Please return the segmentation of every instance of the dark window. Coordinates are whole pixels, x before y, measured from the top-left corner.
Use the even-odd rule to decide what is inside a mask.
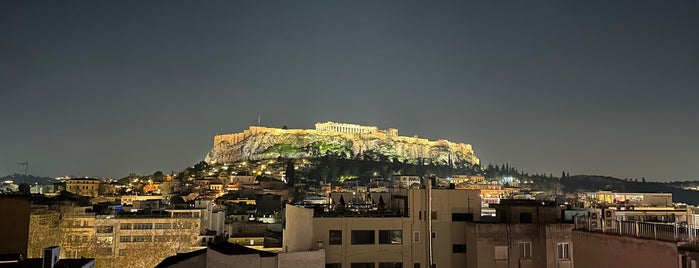
[[[432,211],[431,214],[431,219],[433,220],[437,220],[437,211]]]
[[[329,230],[329,245],[341,245],[342,243],[342,230]]]
[[[112,255],[112,248],[110,247],[105,247],[103,248],[101,247],[96,249],[96,254],[99,255]]]
[[[414,268],[420,268],[420,263],[414,263]]]
[[[351,268],[375,268],[375,263],[351,263]]]
[[[150,236],[133,236],[133,242],[150,242],[152,241],[152,237]]]
[[[379,244],[402,244],[402,230],[379,230]]]
[[[459,222],[473,222],[473,213],[452,213],[452,221]]]
[[[151,223],[136,223],[133,225],[133,229],[153,229],[153,224]]]
[[[156,223],[155,225],[155,229],[169,229],[171,228],[171,224],[169,223]]]
[[[402,268],[402,263],[400,262],[380,262],[379,264],[379,268]]]
[[[466,253],[466,244],[453,244],[452,247],[452,252],[455,253]]]
[[[341,263],[326,263],[325,266],[325,268],[340,268],[342,267]]]
[[[112,233],[113,231],[113,226],[97,226],[96,229],[96,233]]]
[[[355,230],[351,231],[351,244],[353,245],[374,244],[375,244],[375,231],[373,230]]]
[[[522,212],[524,213],[520,213],[520,223],[532,223],[532,214],[527,212]]]

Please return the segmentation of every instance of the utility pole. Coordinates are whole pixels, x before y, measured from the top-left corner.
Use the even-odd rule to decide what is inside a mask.
[[[427,254],[428,268],[433,268],[433,254],[432,227],[432,184],[431,186],[432,180],[432,176],[425,176],[424,180],[426,192],[427,211],[425,216],[427,224],[427,232],[426,236],[427,248]]]
[[[21,165],[25,167],[25,171],[23,183],[27,183],[28,175],[28,170],[29,162],[27,161],[19,163],[17,163],[15,164]]]

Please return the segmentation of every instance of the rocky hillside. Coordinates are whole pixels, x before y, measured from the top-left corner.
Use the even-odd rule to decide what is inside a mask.
[[[282,131],[276,129],[272,131],[261,131],[251,134],[240,141],[232,142],[217,137],[213,148],[206,158],[207,162],[227,163],[239,161],[285,158],[306,158],[319,157],[330,154],[349,159],[371,156],[390,160],[395,159],[405,163],[416,163],[421,159],[426,163],[431,163],[443,165],[472,164],[479,164],[479,160],[475,155],[470,145],[442,140],[435,142],[431,141],[413,142],[408,138],[401,137],[397,138],[384,137],[380,135],[333,133],[318,131]]]

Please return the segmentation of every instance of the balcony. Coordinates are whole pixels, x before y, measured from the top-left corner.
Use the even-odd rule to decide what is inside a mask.
[[[673,223],[663,223],[632,221],[625,221],[610,219],[591,219],[586,216],[580,216],[575,218],[574,225],[574,229],[577,230],[601,233],[640,238],[674,242],[696,242],[699,235],[699,226]]]

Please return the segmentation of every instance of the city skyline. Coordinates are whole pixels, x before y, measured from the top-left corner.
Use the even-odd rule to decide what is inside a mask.
[[[320,1],[193,4],[181,1],[136,3],[54,2],[0,2],[1,41],[0,82],[0,175],[24,172],[24,167],[15,163],[29,162],[29,174],[47,176],[67,175],[123,178],[130,173],[177,172],[204,159],[216,134],[238,132],[258,122],[268,127],[311,128],[315,122],[333,121],[400,129],[402,134],[471,144],[482,163],[506,164],[528,173],[594,174],[657,181],[698,179],[691,165],[698,161],[699,108],[693,103],[699,96],[695,89],[699,81],[699,4],[691,1],[662,2],[644,1],[595,1],[582,3],[460,2],[416,3],[394,2],[329,3]]]

